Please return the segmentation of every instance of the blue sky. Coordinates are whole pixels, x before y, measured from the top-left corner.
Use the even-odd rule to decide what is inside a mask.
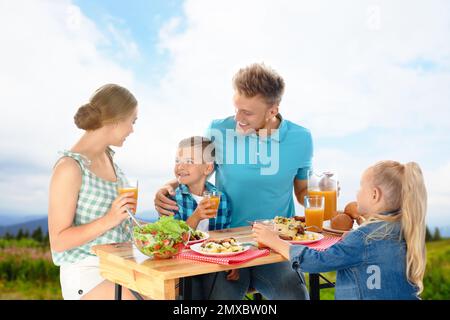
[[[152,79],[157,79],[163,73],[168,62],[167,54],[163,52],[155,45],[158,41],[159,31],[163,25],[169,19],[173,17],[182,17],[183,13],[182,6],[184,1],[176,0],[171,0],[167,1],[159,0],[155,1],[137,0],[130,1],[112,0],[77,0],[72,2],[79,6],[86,16],[95,21],[97,26],[101,31],[110,36],[112,44],[103,49],[112,56],[116,56],[116,52],[121,50],[120,46],[109,28],[111,24],[115,25],[128,37],[132,39],[138,44],[140,56],[133,60],[122,58],[117,58],[117,62],[125,66],[131,67],[139,78],[148,81]]]
[[[362,170],[379,160],[417,161],[423,168],[429,193],[429,225],[449,225],[450,197],[450,102],[450,4],[446,1],[344,1],[337,3],[322,1],[309,2],[238,0],[218,1],[199,0],[143,1],[72,0],[48,1],[17,0],[0,2],[0,37],[6,45],[0,53],[0,84],[9,89],[0,91],[6,121],[0,128],[1,141],[0,168],[0,214],[41,215],[47,213],[48,183],[58,150],[71,148],[82,132],[73,125],[73,115],[96,88],[107,82],[116,82],[128,87],[139,99],[139,118],[134,134],[116,154],[116,160],[126,173],[139,177],[141,189],[139,208],[143,217],[154,216],[152,201],[155,190],[172,176],[174,147],[181,138],[203,133],[210,120],[233,115],[231,79],[238,68],[254,62],[264,62],[276,69],[285,79],[287,87],[280,109],[284,117],[312,130],[315,147],[314,167],[338,171],[342,190],[340,206],[354,199]]]

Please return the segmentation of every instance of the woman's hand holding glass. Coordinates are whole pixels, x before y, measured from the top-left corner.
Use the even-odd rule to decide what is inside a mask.
[[[127,209],[135,209],[136,207],[137,201],[134,197],[134,192],[128,192],[118,196],[113,202],[110,209],[104,217],[110,222],[112,228],[122,223],[125,219],[129,218],[127,211]]]

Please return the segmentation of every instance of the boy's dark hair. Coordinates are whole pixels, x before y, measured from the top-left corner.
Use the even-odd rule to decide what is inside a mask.
[[[180,141],[178,145],[178,148],[192,147],[201,147],[202,156],[202,160],[207,163],[214,162],[215,158],[215,147],[213,142],[209,139],[204,137],[198,136],[193,136],[188,138],[187,138]]]

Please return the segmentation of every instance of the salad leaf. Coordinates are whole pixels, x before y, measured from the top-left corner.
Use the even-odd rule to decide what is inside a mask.
[[[177,249],[175,245],[183,242],[183,236],[191,229],[185,221],[177,220],[172,217],[161,217],[157,222],[145,225],[141,228],[137,227],[133,228],[133,234],[135,241],[140,243],[139,247],[146,254],[164,253],[169,252],[176,253]]]

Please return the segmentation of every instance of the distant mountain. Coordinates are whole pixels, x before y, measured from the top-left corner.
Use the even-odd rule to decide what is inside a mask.
[[[42,214],[26,215],[5,213],[0,213],[0,226],[9,226],[13,225],[27,222],[36,220],[41,219],[47,216],[48,215]]]
[[[30,234],[40,226],[44,234],[48,232],[48,221],[47,216],[41,216],[37,215],[29,216],[19,216],[1,215],[0,213],[0,237],[4,236],[7,232],[15,236],[21,228],[24,232],[28,231]],[[157,216],[153,215],[139,215],[138,219],[149,223],[157,221]],[[440,226],[439,229],[442,237],[446,238],[450,238],[450,226]],[[434,234],[435,226],[429,226],[429,229],[432,234]]]
[[[29,216],[27,221],[22,221],[25,217],[17,218],[15,220],[9,216],[0,216],[0,237],[3,237],[7,232],[12,235],[16,235],[21,228],[24,232],[28,231],[30,235],[34,231],[40,226],[44,234],[46,234],[48,230],[48,220],[47,216]],[[141,220],[147,222],[154,222],[158,219],[154,217],[143,217],[145,218],[137,217]],[[21,221],[21,223],[13,223],[10,221]]]
[[[21,228],[24,232],[28,230],[29,234],[30,234],[40,226],[44,234],[46,234],[48,230],[48,221],[47,217],[36,219],[36,216],[33,216],[34,220],[12,225],[0,226],[0,237],[4,236],[7,232],[8,233],[12,235],[16,235]]]

